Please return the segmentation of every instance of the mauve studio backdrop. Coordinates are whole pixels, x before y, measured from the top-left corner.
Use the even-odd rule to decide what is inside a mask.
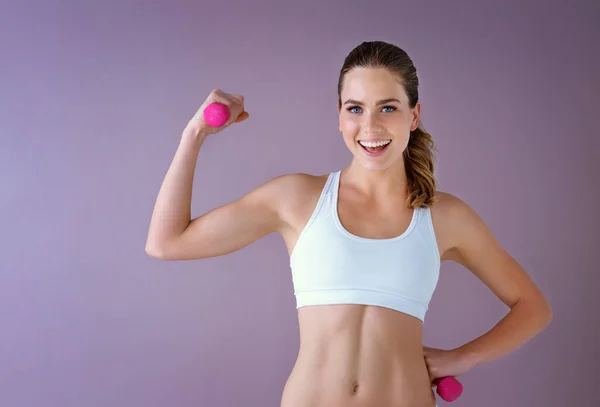
[[[523,265],[547,295],[555,314],[547,330],[512,354],[459,377],[466,389],[455,406],[481,407],[532,406],[555,407],[596,405],[600,337],[597,258],[600,160],[599,125],[600,7],[597,1],[546,2],[412,1],[213,2],[164,0],[159,2],[17,1],[0,5],[0,218],[0,407],[38,407],[279,406],[282,389],[295,361],[299,345],[297,318],[287,254],[281,237],[273,234],[236,253],[208,260],[171,262],[149,258],[144,248],[153,205],[186,123],[214,87],[245,96],[250,119],[208,139],[200,152],[193,191],[192,216],[235,199],[270,178],[288,172],[326,173],[344,167],[351,158],[337,130],[337,75],[346,54],[362,41],[379,39],[400,45],[413,59],[420,75],[424,125],[436,140],[438,188],[461,197],[481,215],[503,246]],[[425,324],[425,345],[450,349],[488,331],[508,309],[467,270],[451,262],[445,263]]]

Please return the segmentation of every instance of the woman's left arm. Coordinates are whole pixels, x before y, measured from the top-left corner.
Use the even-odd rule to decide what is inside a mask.
[[[459,198],[451,197],[446,214],[451,237],[452,247],[445,256],[467,268],[489,288],[511,310],[493,328],[481,336],[453,350],[467,366],[472,367],[486,363],[501,357],[515,350],[539,333],[549,324],[552,318],[552,309],[544,295],[527,273],[511,255],[505,251],[476,212]]]

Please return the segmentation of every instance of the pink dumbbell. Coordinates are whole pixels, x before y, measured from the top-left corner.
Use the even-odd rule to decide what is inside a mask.
[[[227,106],[221,103],[217,102],[213,102],[206,107],[203,112],[206,123],[213,127],[221,127],[229,120],[230,114],[229,110]]]
[[[444,401],[450,402],[455,400],[462,394],[463,386],[456,378],[449,376],[439,379],[437,386],[437,392]]]

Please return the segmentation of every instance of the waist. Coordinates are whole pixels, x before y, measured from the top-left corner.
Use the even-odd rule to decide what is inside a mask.
[[[420,407],[435,407],[435,401],[422,351],[422,324],[418,319],[387,308],[346,304],[303,308],[299,310],[301,342],[299,354],[284,390],[282,407],[333,407],[337,406],[354,407],[385,405]]]
[[[343,352],[332,352],[327,361],[316,364],[311,363],[315,360],[306,354],[300,354],[284,388],[281,407],[361,407],[384,406],[407,407],[435,407],[435,396],[424,361],[413,357],[402,360],[393,357],[389,360],[382,354],[370,353],[375,356],[372,360],[365,354],[358,358],[346,359]]]

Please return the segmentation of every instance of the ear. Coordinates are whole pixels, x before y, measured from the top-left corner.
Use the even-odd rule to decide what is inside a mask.
[[[417,130],[420,119],[421,105],[418,101],[414,109],[411,110],[412,118],[411,122],[410,131],[412,131]]]
[[[339,117],[339,121],[338,128],[339,126],[338,130],[340,131],[340,133],[342,132],[341,127],[341,117]],[[338,114],[342,113],[341,112],[341,107],[338,103],[337,108]]]

